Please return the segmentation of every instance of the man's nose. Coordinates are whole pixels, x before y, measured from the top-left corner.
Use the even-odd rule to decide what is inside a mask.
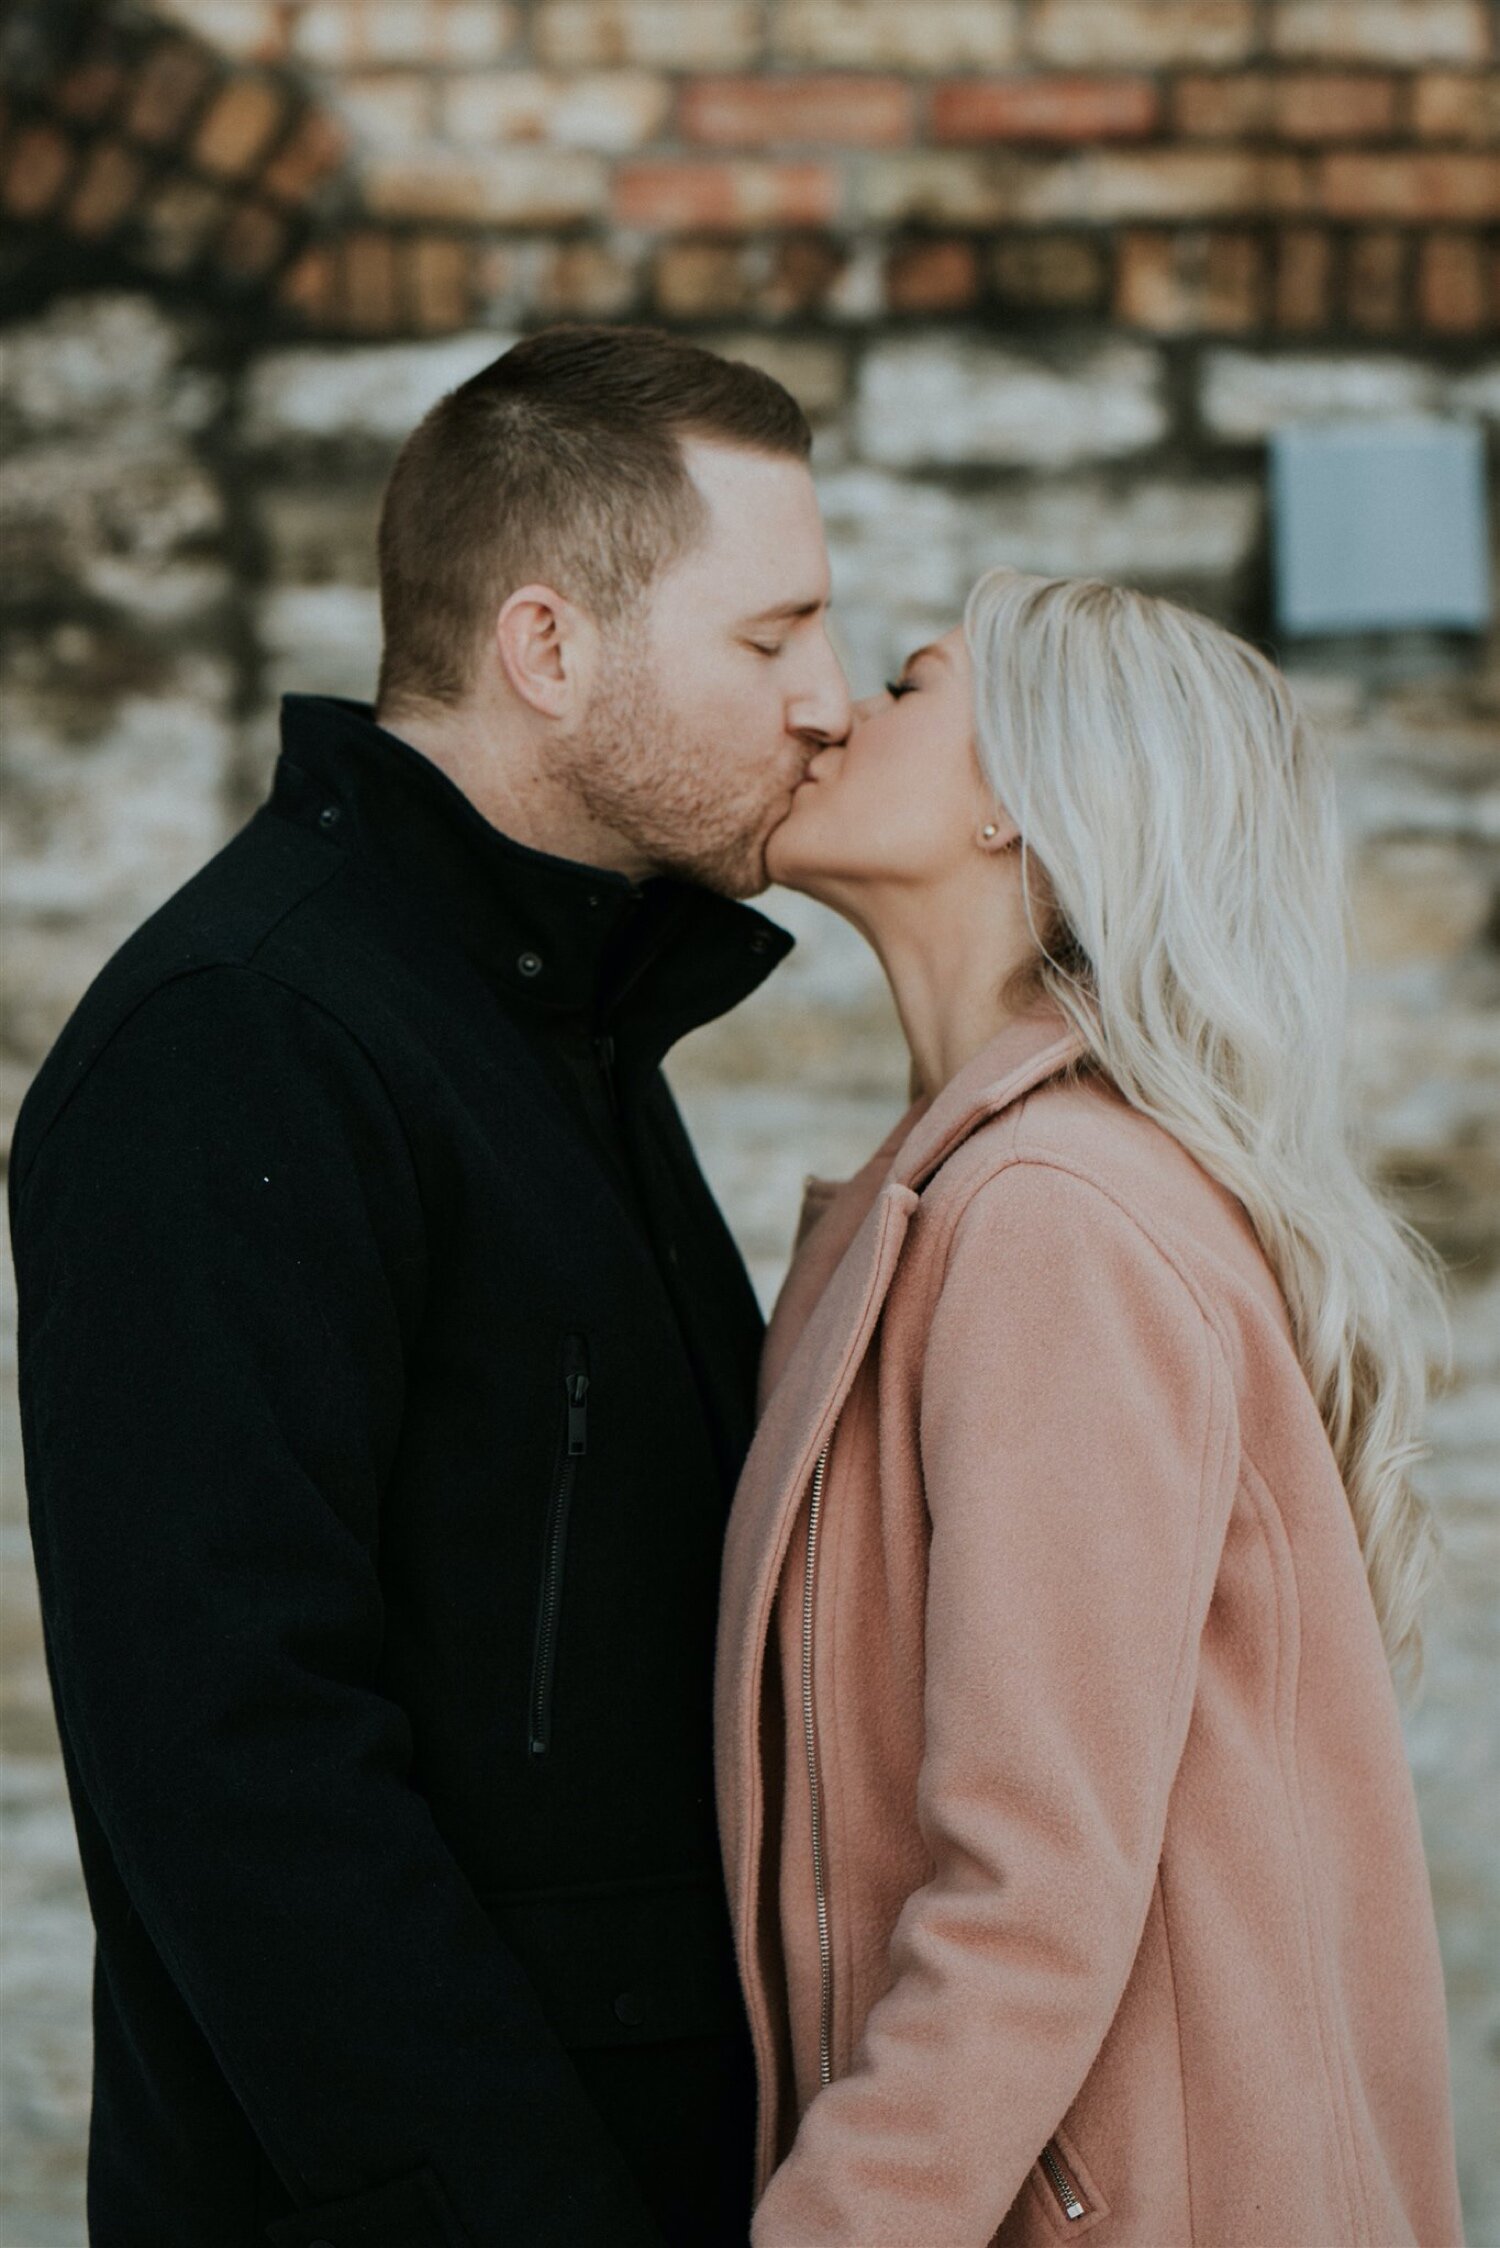
[[[796,699],[789,713],[790,730],[821,747],[841,743],[848,735],[854,717],[848,685],[840,662],[830,643],[825,640],[817,666],[816,675]]]

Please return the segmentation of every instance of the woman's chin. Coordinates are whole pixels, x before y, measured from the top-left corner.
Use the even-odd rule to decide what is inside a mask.
[[[807,833],[808,822],[799,813],[797,801],[794,797],[793,807],[784,821],[771,833],[766,846],[765,864],[770,880],[779,887],[795,890],[814,888],[820,860],[813,837]]]

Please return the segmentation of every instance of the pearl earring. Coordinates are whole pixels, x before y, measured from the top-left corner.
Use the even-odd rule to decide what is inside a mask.
[[[981,831],[982,840],[992,840],[1000,831],[995,823],[987,823]]]

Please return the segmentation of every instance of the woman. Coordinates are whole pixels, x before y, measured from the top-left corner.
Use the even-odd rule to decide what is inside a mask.
[[[864,932],[885,965],[913,1056],[915,1105],[865,1170],[840,1190],[815,1183],[767,1347],[764,1414],[728,1534],[719,1645],[719,1790],[725,1857],[762,2090],[754,2248],[967,2248],[1105,2234],[1137,2248],[1317,2248],[1459,2242],[1441,1981],[1426,1874],[1388,1664],[1412,1659],[1432,1536],[1410,1483],[1433,1281],[1345,1153],[1337,1095],[1343,949],[1332,795],[1279,673],[1244,642],[1167,603],[1108,586],[994,572],[976,586],[964,620],[861,711],[848,744],[820,752],[772,849],[773,875],[832,904]]]

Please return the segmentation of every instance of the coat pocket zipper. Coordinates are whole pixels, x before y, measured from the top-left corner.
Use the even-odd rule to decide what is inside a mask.
[[[1054,2138],[1045,2145],[1039,2158],[1041,2168],[1065,2216],[1070,2222],[1080,2220],[1088,2214],[1088,2207],[1072,2175],[1063,2159],[1057,2143]]]
[[[802,1690],[804,1737],[810,1795],[810,1827],[813,1881],[819,1957],[819,2081],[824,2088],[832,2082],[832,1964],[831,1933],[824,1858],[823,1805],[814,1705],[813,1625],[818,1536],[824,1488],[832,1440],[830,1436],[817,1459],[811,1487],[805,1564],[802,1633]]]
[[[535,1630],[528,1731],[529,1752],[534,1758],[547,1754],[551,1742],[553,1690],[562,1582],[571,1505],[580,1459],[587,1453],[587,1402],[590,1385],[586,1344],[582,1335],[567,1336],[562,1357],[565,1415],[563,1445],[546,1521],[542,1575]]]

